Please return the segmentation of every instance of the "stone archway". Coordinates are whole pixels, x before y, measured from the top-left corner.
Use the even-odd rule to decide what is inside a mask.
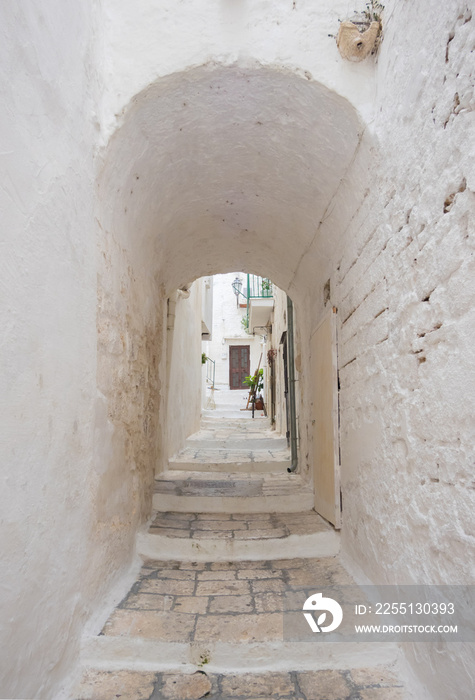
[[[130,513],[131,504],[138,520],[148,514],[151,477],[167,435],[164,415],[164,326],[166,300],[170,292],[201,276],[239,269],[264,273],[293,298],[301,310],[298,331],[302,348],[307,348],[319,288],[324,286],[322,263],[330,257],[338,237],[338,219],[332,236],[321,234],[322,223],[333,213],[335,196],[360,145],[363,129],[355,109],[343,98],[317,83],[281,68],[207,65],[161,79],[135,97],[103,156],[103,165],[98,181],[98,219],[101,227],[98,319],[99,341],[98,383],[103,396],[98,415],[98,432],[104,436],[102,451],[103,468],[110,473],[109,484],[116,496],[107,500],[107,507]],[[309,372],[309,349],[301,357],[302,373]],[[303,427],[301,448],[308,454],[308,430]],[[307,406],[310,398],[302,390],[302,403]],[[310,415],[304,406],[302,413],[308,422]],[[133,499],[125,509],[124,499]]]

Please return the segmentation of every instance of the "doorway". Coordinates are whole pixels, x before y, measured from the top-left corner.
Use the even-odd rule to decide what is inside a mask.
[[[241,390],[245,388],[243,382],[246,377],[250,375],[250,345],[245,346],[230,346],[229,367],[229,385],[231,390]]]

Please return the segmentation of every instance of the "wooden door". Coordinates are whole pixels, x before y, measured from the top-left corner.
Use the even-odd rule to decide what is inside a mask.
[[[315,510],[338,529],[341,527],[340,479],[339,437],[337,354],[336,313],[331,308],[324,316],[311,338],[311,347],[313,386],[313,417],[314,471]]]
[[[248,388],[243,384],[243,380],[250,375],[250,346],[230,346],[230,366],[229,379],[230,389],[236,390],[238,389],[242,390]]]

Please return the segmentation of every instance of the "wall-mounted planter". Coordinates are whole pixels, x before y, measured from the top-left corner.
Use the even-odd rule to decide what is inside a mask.
[[[379,21],[372,21],[367,30],[363,32],[360,31],[357,25],[350,21],[341,22],[337,39],[337,45],[341,56],[345,59],[354,62],[358,62],[364,60],[373,50],[380,32],[381,26]]]

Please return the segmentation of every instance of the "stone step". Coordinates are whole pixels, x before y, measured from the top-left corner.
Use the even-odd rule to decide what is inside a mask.
[[[83,673],[74,693],[74,700],[108,700],[118,697],[128,700],[187,700],[205,698],[209,700],[295,700],[422,700],[422,696],[410,691],[403,679],[406,674],[400,661],[397,646],[391,643],[379,644],[339,645],[337,657],[328,644],[322,654],[315,655],[315,644],[280,645],[249,644],[245,654],[241,645],[211,644],[206,647],[181,644],[153,643],[98,637],[83,645],[81,657]],[[245,664],[245,670],[238,668],[237,657]],[[290,661],[295,668],[289,669]]]
[[[226,472],[213,474],[199,471],[167,470],[156,478],[153,499],[153,506],[156,511],[162,512],[171,511],[185,513],[292,513],[312,510],[314,501],[312,489],[298,474],[252,473],[241,474]]]
[[[257,447],[259,443],[280,444],[283,448],[287,445],[287,441],[285,437],[269,429],[267,425],[246,422],[244,426],[237,422],[221,421],[217,420],[209,423],[201,422],[201,427],[199,431],[189,436],[186,440],[186,444],[190,444],[203,441],[225,441],[226,444],[233,443],[238,446],[255,442]]]
[[[285,473],[290,465],[290,452],[285,438],[265,437],[250,437],[245,440],[239,439],[215,439],[204,437],[201,430],[199,439],[194,436],[186,441],[185,447],[169,460],[169,469],[175,469],[193,471],[248,473]]]
[[[326,521],[313,511],[296,513],[220,514],[202,514],[167,512],[156,514],[148,531],[138,536],[138,552],[142,556],[160,560],[178,557],[184,561],[228,561],[291,558],[298,554],[299,558],[334,556],[339,552],[340,541],[339,535]]]
[[[194,459],[187,460],[185,456],[183,459],[171,459],[168,464],[169,470],[190,471],[196,471],[205,472],[211,474],[215,473],[217,479],[221,473],[244,474],[252,475],[254,473],[262,474],[265,473],[273,473],[277,474],[287,472],[291,463],[290,459],[274,460],[256,459],[258,460],[244,459],[241,461],[228,461],[224,459],[220,461],[217,459],[207,458],[200,462]]]
[[[99,635],[85,638],[81,651],[81,660],[85,673],[75,695],[76,700],[94,700],[118,696],[132,698],[198,698],[210,693],[207,697],[222,700],[234,698],[301,698],[314,699],[358,698],[366,700],[406,700],[407,696],[397,674],[399,651],[397,644],[340,641],[337,645],[311,636],[302,613],[303,602],[310,593],[329,587],[333,590],[339,587],[354,586],[354,582],[335,556],[318,559],[291,559],[231,562],[213,562],[145,561],[139,576],[127,595],[109,617]],[[290,604],[291,615],[298,615],[306,630],[306,636],[297,641],[289,633],[285,616]]]
[[[215,437],[208,437],[200,432],[187,439],[185,443],[185,449],[193,448],[214,450],[214,449],[247,452],[251,450],[264,451],[288,451],[287,439],[280,437],[265,436],[263,437],[257,437],[253,435],[237,438]]]

